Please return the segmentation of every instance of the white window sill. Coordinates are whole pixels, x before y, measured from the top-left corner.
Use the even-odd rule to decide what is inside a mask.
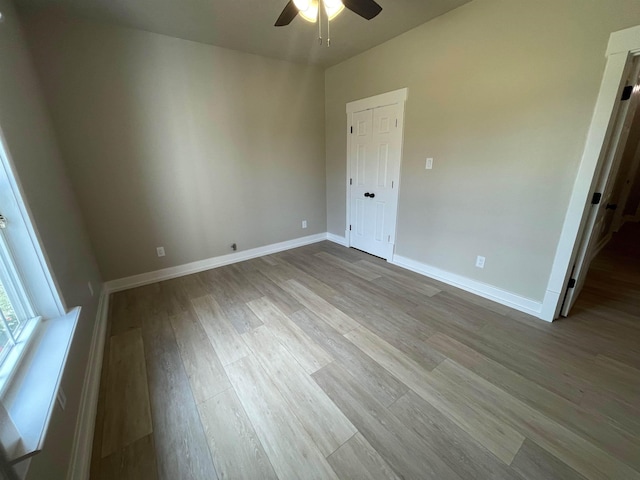
[[[28,321],[18,336],[16,345],[10,347],[10,350],[0,366],[0,400],[4,397],[14,377],[19,370],[19,366],[29,349],[37,335],[38,331],[42,326],[41,321],[41,317],[37,317]]]
[[[2,399],[5,413],[0,405],[0,438],[10,464],[21,462],[42,450],[55,403],[71,343],[80,314],[80,307],[76,307],[61,317],[42,321],[36,331],[24,357],[18,366]]]

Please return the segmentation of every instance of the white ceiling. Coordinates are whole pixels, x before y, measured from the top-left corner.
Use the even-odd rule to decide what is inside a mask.
[[[289,26],[277,28],[273,26],[288,0],[14,0],[19,10],[49,8],[62,9],[69,14],[102,22],[124,26],[285,60],[327,66],[333,65],[367,50],[471,0],[376,0],[384,9],[375,19],[368,21],[345,9],[331,24],[331,47],[319,46],[317,40],[317,25],[305,21],[299,15]]]

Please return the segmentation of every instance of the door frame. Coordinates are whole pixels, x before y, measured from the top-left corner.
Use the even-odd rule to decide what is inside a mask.
[[[570,199],[543,302],[541,316],[544,320],[551,321],[558,318],[566,290],[572,273],[574,262],[583,239],[591,205],[590,199],[600,175],[603,166],[620,105],[619,101],[631,64],[631,57],[640,54],[640,25],[610,34],[606,54],[606,65],[581,161]]]
[[[404,118],[408,96],[408,88],[400,89],[377,95],[350,102],[346,104],[346,111],[347,119],[346,134],[347,138],[346,175],[345,181],[346,189],[346,211],[345,234],[346,246],[351,248],[351,233],[349,228],[351,211],[350,201],[351,187],[350,183],[351,173],[351,140],[352,114],[358,112],[366,110],[372,110],[376,108],[397,104],[400,109],[398,126],[401,130],[400,158],[399,163],[399,173],[401,171],[404,143]],[[391,233],[393,240],[391,253],[387,261],[392,260],[395,250],[397,223],[397,217],[399,194],[401,182],[400,173],[395,191],[396,199],[396,220]]]

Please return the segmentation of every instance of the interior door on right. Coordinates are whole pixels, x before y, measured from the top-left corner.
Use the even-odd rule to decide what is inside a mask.
[[[606,147],[602,168],[598,175],[594,191],[601,193],[601,201],[593,205],[588,215],[583,235],[579,242],[579,247],[574,264],[572,276],[574,285],[567,288],[563,305],[561,309],[561,315],[568,316],[570,310],[573,306],[585,282],[589,267],[599,242],[613,218],[610,202],[613,188],[623,152],[626,144],[634,114],[638,105],[640,98],[638,91],[634,90],[630,98],[625,100],[620,100],[621,104],[617,113],[611,137]],[[633,60],[633,64],[628,80],[634,86],[640,81],[640,56]]]

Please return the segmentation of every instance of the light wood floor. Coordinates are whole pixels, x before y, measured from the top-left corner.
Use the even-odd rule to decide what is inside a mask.
[[[584,291],[571,318],[549,324],[390,265],[369,255],[326,242],[112,295],[93,453],[91,479],[384,479],[640,479],[640,228],[632,224],[597,258]]]

